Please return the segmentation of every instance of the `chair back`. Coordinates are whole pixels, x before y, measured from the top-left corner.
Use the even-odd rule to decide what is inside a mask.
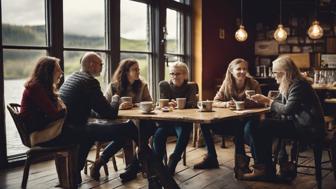
[[[11,115],[12,119],[13,119],[20,136],[22,143],[26,146],[30,148],[31,147],[29,133],[27,128],[22,119],[20,115],[20,105],[15,103],[11,103],[7,105],[7,108]]]
[[[188,85],[196,89],[196,96],[198,102],[199,99],[199,88],[197,83],[193,81],[190,81],[189,80]]]

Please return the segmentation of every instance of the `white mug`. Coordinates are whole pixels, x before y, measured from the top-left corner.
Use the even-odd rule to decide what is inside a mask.
[[[140,102],[140,108],[142,112],[147,113],[148,113],[154,110],[155,106],[152,101],[142,101],[144,102]]]
[[[213,102],[212,101],[208,101],[209,100],[205,101],[199,101],[197,104],[198,107],[200,111],[212,111],[212,106]]]

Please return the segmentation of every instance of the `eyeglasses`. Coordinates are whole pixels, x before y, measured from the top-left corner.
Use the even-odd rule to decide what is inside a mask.
[[[274,74],[285,73],[280,71],[279,72],[275,71],[274,71],[271,73]]]
[[[183,73],[176,72],[178,73],[172,73],[174,72],[168,74],[171,76],[179,76]]]

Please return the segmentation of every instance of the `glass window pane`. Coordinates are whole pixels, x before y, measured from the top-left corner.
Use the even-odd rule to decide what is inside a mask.
[[[150,48],[150,35],[149,31],[150,31],[149,27],[150,25],[148,16],[149,15],[149,6],[146,4],[128,0],[122,0],[121,3],[121,7],[120,28],[121,26],[120,40],[121,50],[138,51],[143,51],[148,52]]]
[[[136,59],[139,63],[140,70],[140,74],[141,78],[145,80],[149,85],[149,76],[150,72],[149,67],[150,63],[150,59],[149,55],[145,54],[135,53],[121,53],[121,60],[129,58]]]
[[[64,71],[65,81],[68,77],[68,76],[72,74],[73,72],[80,71],[80,60],[82,56],[83,56],[85,52],[83,51],[65,51],[64,54]],[[99,53],[103,60],[103,69],[100,76],[95,79],[98,79],[99,80],[101,87],[102,91],[104,92],[107,85],[107,70],[109,69],[106,69],[107,63],[106,54],[104,53]]]
[[[4,87],[5,103],[21,103],[21,100],[24,88],[24,83],[31,74],[36,63],[39,58],[46,55],[46,51],[36,50],[4,50],[3,56],[4,60]],[[22,143],[18,132],[12,119],[8,111],[4,111],[6,112],[6,126],[7,148],[7,155],[9,156],[17,154],[24,153],[27,149]]]
[[[173,0],[180,3],[189,4],[190,4],[190,0]]]
[[[174,63],[172,62],[180,61],[185,63],[187,62],[184,62],[183,58],[182,56],[164,55],[168,57],[168,66],[166,63],[165,66],[165,80],[169,80],[170,78],[169,71],[169,64]]]
[[[166,21],[167,29],[167,33],[166,37],[167,41],[167,47],[166,51],[170,53],[182,54],[183,52],[182,40],[181,17],[182,17],[180,13],[174,10],[168,9],[167,10],[167,23]]]
[[[46,37],[45,14],[45,0],[1,0],[2,12],[2,29],[3,45],[18,45],[22,46],[27,45],[34,46],[46,46]]]
[[[63,1],[64,5],[64,47],[83,48],[92,48],[105,49],[105,5],[104,0],[98,0],[94,1],[90,0],[67,0]]]

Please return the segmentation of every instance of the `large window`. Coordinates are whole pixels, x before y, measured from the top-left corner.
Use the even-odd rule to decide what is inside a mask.
[[[10,103],[20,103],[24,87],[24,82],[31,73],[33,68],[39,57],[46,55],[47,46],[45,14],[45,4],[44,0],[1,0],[2,14],[2,29],[3,51],[3,67],[5,104]],[[26,148],[22,144],[20,138],[10,114],[6,110],[5,123],[6,123],[7,155],[10,156],[25,152]]]
[[[151,29],[150,14],[150,6],[146,4],[128,0],[122,0],[120,6],[121,13],[120,18],[120,39],[121,59],[132,58],[138,60],[140,65],[140,76],[148,82],[148,77],[150,73],[149,66],[151,63],[151,37],[150,33]]]
[[[80,59],[85,52],[94,51],[99,53],[103,59],[104,65],[101,76],[97,78],[100,82],[103,92],[107,84],[111,81],[111,77],[120,60],[127,58],[139,60],[141,77],[148,82],[152,96],[155,100],[156,84],[165,77],[166,64],[178,60],[190,64],[190,50],[190,41],[186,36],[186,28],[190,28],[189,18],[191,10],[190,0],[94,0],[60,0],[56,1],[46,0],[0,0],[2,21],[1,25],[2,37],[1,51],[3,55],[0,66],[3,71],[4,103],[20,103],[25,81],[30,75],[35,64],[40,57],[46,55],[55,56],[61,59],[61,66],[64,70],[65,80],[72,73],[80,70]],[[0,131],[0,144],[7,143],[7,157],[23,153],[26,149],[22,144],[11,117],[3,107],[1,114],[6,112],[5,126]],[[4,154],[5,149],[1,149],[0,155]],[[0,166],[4,158],[0,158]],[[7,141],[4,141],[4,135],[6,135]],[[1,132],[6,129],[6,134]]]

